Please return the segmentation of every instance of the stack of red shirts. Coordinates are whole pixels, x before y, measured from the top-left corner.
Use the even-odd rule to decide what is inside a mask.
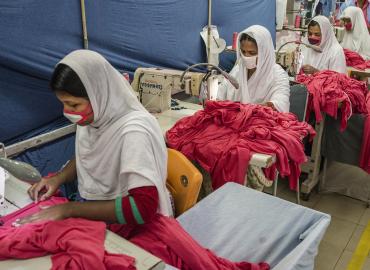
[[[261,153],[276,156],[276,163],[265,171],[268,177],[272,180],[276,168],[282,176],[288,176],[290,181],[290,187],[295,190],[297,179],[300,174],[300,165],[306,161],[302,139],[308,135],[314,136],[315,132],[311,126],[304,122],[299,122],[294,114],[288,113],[279,113],[265,106],[225,101],[220,102],[208,101],[204,110],[198,112],[192,116],[181,119],[165,134],[169,147],[179,150],[190,159],[197,162],[211,174],[213,189],[218,188],[227,182],[243,183],[250,159],[253,153]]]
[[[369,92],[366,99],[367,113],[365,120],[365,122],[363,134],[362,149],[360,159],[360,167],[366,171],[368,173],[370,173],[370,92]]]
[[[338,73],[334,71],[324,70],[309,76],[302,74],[297,76],[298,82],[305,84],[310,94],[308,103],[307,118],[308,119],[312,110],[315,112],[316,122],[322,121],[322,111],[336,119],[338,116],[338,108],[340,108],[341,114],[341,132],[346,128],[348,120],[352,113],[366,113],[365,99],[367,92],[366,83],[351,78],[344,74]]]
[[[357,53],[353,51],[346,49],[344,49],[345,56],[346,60],[346,65],[357,69],[364,70],[368,68],[370,68],[370,60],[366,61]]]
[[[19,227],[12,227],[12,223],[17,219],[30,215],[39,211],[39,206],[50,206],[67,202],[66,198],[59,198],[55,197],[37,204],[33,203],[9,215],[0,218],[2,226],[0,226],[0,260],[4,260],[12,258],[25,259],[43,256],[51,253],[52,270],[60,270],[64,269],[77,270],[103,269],[118,270],[135,270],[135,259],[129,256],[121,254],[110,254],[105,251],[104,245],[106,229],[106,224],[103,222],[91,221],[83,219],[71,218],[65,220],[41,222],[26,224]]]

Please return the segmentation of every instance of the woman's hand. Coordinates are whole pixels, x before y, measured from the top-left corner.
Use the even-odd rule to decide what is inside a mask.
[[[70,217],[69,204],[70,203],[63,203],[65,204],[61,204],[54,206],[39,206],[42,210],[39,212],[29,216],[23,218],[18,221],[16,221],[16,223],[22,225],[24,224],[37,222],[44,221],[49,221],[62,220],[67,218]]]
[[[303,67],[302,68],[304,73],[307,74],[313,74],[319,71],[319,70],[310,65],[303,65]]]
[[[54,194],[58,189],[61,184],[63,184],[63,180],[57,175],[54,176],[49,178],[42,178],[41,181],[33,185],[32,186],[28,191],[29,196],[36,202],[38,202],[40,196],[40,201],[44,201],[45,200]]]
[[[269,107],[276,111],[277,111],[273,103],[274,102],[267,102],[263,105]]]

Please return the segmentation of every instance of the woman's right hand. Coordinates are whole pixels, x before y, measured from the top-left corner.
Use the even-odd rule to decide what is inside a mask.
[[[37,183],[31,186],[28,191],[29,196],[36,202],[41,201],[43,201],[47,199],[55,193],[63,182],[61,178],[57,175],[47,178],[43,178]]]

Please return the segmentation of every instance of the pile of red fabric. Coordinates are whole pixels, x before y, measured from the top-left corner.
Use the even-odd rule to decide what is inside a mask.
[[[348,49],[344,49],[345,56],[346,60],[346,65],[357,69],[364,70],[368,68],[370,68],[370,60],[366,61],[357,53]]]
[[[370,174],[370,92],[369,92],[366,99],[367,113],[365,120],[365,122],[363,134],[362,149],[360,159],[360,167],[368,173]]]
[[[181,226],[174,218],[165,217],[158,214],[150,223],[138,226],[133,230],[130,229],[125,232],[122,230],[114,231],[123,237],[128,239],[133,243],[137,245],[163,260],[166,263],[183,270],[194,270],[198,269],[217,270],[269,270],[270,268],[267,263],[232,262],[226,259],[217,256],[210,250],[204,248],[197,243]]]
[[[243,183],[250,159],[253,153],[262,153],[276,156],[276,163],[265,171],[268,177],[272,180],[276,169],[284,176],[288,176],[290,181],[290,187],[295,190],[297,179],[300,174],[300,164],[306,161],[302,139],[308,135],[313,136],[315,133],[311,126],[306,123],[297,121],[296,116],[290,113],[279,113],[265,106],[225,101],[220,102],[208,101],[204,110],[199,111],[192,116],[181,119],[166,133],[167,142],[169,147],[179,150],[190,159],[197,162],[212,175],[212,185],[215,190],[227,182]]]
[[[109,254],[104,249],[106,223],[74,218],[58,221],[41,222],[33,224],[28,224],[17,227],[12,227],[12,223],[17,219],[39,211],[39,206],[53,205],[66,202],[65,198],[53,198],[38,204],[33,203],[20,210],[1,218],[2,226],[0,226],[0,261],[12,258],[24,259],[38,257],[52,253],[52,269],[88,270],[92,269],[127,270],[136,270],[134,258],[121,254]],[[174,218],[165,217],[158,214],[149,222],[143,225],[133,226],[115,224],[110,229],[156,256],[160,258],[166,263],[184,270],[206,269],[211,270],[270,270],[268,263],[232,262],[216,255],[211,251],[200,246],[181,226]]]
[[[297,76],[297,81],[306,85],[310,95],[308,103],[307,121],[312,110],[315,112],[316,122],[322,121],[322,111],[336,119],[338,116],[338,109],[340,106],[341,116],[341,128],[342,132],[346,128],[348,120],[352,113],[366,113],[365,99],[368,89],[367,91],[366,83],[351,78],[344,74],[343,74],[334,71],[324,70],[309,76],[302,74]]]
[[[56,269],[60,270],[64,269],[79,270],[101,269],[122,270],[136,270],[134,258],[121,254],[110,254],[105,251],[104,245],[106,229],[106,224],[102,222],[91,221],[83,219],[72,218],[60,221],[52,221],[27,224],[19,227],[12,227],[12,223],[17,219],[38,212],[40,205],[47,206],[58,204],[66,202],[65,198],[51,198],[53,199],[37,204],[33,203],[11,214],[1,218],[2,226],[0,226],[0,260],[13,258],[24,259],[43,256],[48,254],[52,254],[52,269]]]

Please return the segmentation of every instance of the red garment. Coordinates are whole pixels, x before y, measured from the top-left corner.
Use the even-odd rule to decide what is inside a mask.
[[[142,218],[145,223],[149,221],[156,215],[159,203],[159,199],[157,190],[155,186],[145,186],[143,187],[135,188],[128,191],[129,195],[122,198],[122,208],[125,219],[128,225],[135,225],[138,223],[134,217],[131,205],[129,200],[129,196],[133,197]]]
[[[360,167],[366,171],[368,173],[370,173],[370,91],[367,95],[366,101],[367,107],[367,116],[366,114],[364,129],[363,134],[362,149],[360,159]]]
[[[246,262],[241,262],[235,263],[223,258],[217,256],[210,250],[204,248],[197,243],[181,226],[175,219],[158,215],[149,223],[137,227],[129,234],[121,234],[122,237],[128,238],[133,243],[137,245],[163,260],[166,263],[183,270],[196,270],[200,269],[215,270],[266,270],[270,269],[268,263],[261,263],[257,264]]]
[[[226,101],[219,102],[208,101],[204,110],[198,112],[192,116],[181,119],[166,134],[168,146],[180,151],[190,159],[196,161],[212,175],[212,185],[215,190],[227,182],[234,182],[243,184],[248,164],[253,153],[262,153],[276,156],[276,163],[267,170],[268,177],[272,180],[276,167],[282,176],[289,176],[291,189],[295,189],[297,180],[300,174],[300,164],[306,161],[302,139],[308,135],[314,136],[315,132],[308,123],[298,122],[295,115],[288,113],[279,113],[268,107],[254,104],[244,104]]]
[[[104,245],[106,227],[106,223],[74,218],[58,221],[41,222],[28,224],[13,228],[11,225],[14,220],[38,212],[40,205],[53,205],[66,202],[66,198],[54,198],[50,200],[42,202],[37,204],[33,203],[13,213],[2,218],[3,226],[0,226],[0,260],[12,258],[25,259],[43,256],[48,254],[52,254],[52,269],[84,269],[88,270],[93,269],[115,269],[113,270],[125,269],[132,270],[137,268],[134,265],[134,258],[120,254],[110,254],[105,252]]]
[[[341,102],[341,132],[346,128],[348,120],[352,113],[366,113],[365,101],[365,97],[367,93],[366,83],[350,78],[346,75],[334,71],[324,70],[309,76],[302,74],[297,76],[297,80],[301,83],[305,84],[310,94],[306,118],[307,121],[312,110],[315,112],[316,122],[322,122],[322,111],[336,119],[338,115],[338,106]]]
[[[346,60],[346,65],[357,69],[364,70],[368,68],[370,68],[370,60],[366,61],[362,58],[363,57],[356,52],[355,52],[348,49],[344,49],[345,56]]]

